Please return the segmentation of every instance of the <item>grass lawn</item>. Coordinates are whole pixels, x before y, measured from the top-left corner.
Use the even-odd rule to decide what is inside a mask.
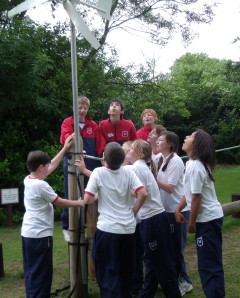
[[[16,227],[11,229],[4,228],[0,228],[0,243],[2,243],[5,275],[3,278],[0,278],[0,298],[21,298],[25,297],[22,263],[21,240],[20,233],[20,227]],[[223,256],[225,275],[226,298],[240,298],[240,268],[238,259],[240,255],[240,218],[235,218],[230,216],[225,217],[223,231]],[[61,228],[61,223],[56,222],[54,232],[54,275],[53,279],[52,292],[69,285],[68,254],[68,250],[67,243],[64,241]],[[217,167],[215,174],[217,195],[222,204],[230,202],[232,193],[240,193],[240,165],[233,167]],[[186,249],[186,261],[189,274],[193,281],[194,291],[186,295],[186,297],[193,298],[198,298],[205,297],[202,291],[197,269],[197,261],[195,244],[193,235],[188,235],[188,241]],[[99,298],[100,296],[95,280],[89,280],[88,286],[89,298]],[[69,290],[59,293],[57,297],[68,297]],[[156,298],[164,297],[160,291],[156,294]]]

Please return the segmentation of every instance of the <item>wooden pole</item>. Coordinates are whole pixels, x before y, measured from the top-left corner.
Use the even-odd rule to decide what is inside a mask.
[[[236,193],[232,194],[232,202],[239,201],[240,199],[240,193]],[[233,213],[232,216],[235,218],[240,218],[240,211],[237,211]]]
[[[4,269],[3,256],[2,243],[0,243],[0,277],[4,277]]]
[[[222,206],[223,212],[225,217],[226,216],[227,216],[235,214],[236,212],[240,212],[240,201],[235,201],[235,202],[224,204]]]
[[[70,279],[72,296],[70,296],[74,298],[83,297],[88,297],[88,289],[87,266],[87,254],[86,250],[85,229],[85,213],[84,208],[69,208],[69,226],[70,240],[69,245],[70,267]],[[72,200],[76,199],[83,195],[84,189],[84,185],[83,176],[80,176],[79,173],[74,165],[75,159],[76,159],[74,154],[72,154],[72,157],[68,166],[68,191],[69,199]],[[82,140],[80,137],[80,146],[82,149]],[[76,150],[75,146],[73,143],[74,149],[70,151]]]
[[[87,205],[86,210],[86,232],[88,243],[88,275],[90,278],[94,278],[95,276],[95,266],[94,262],[92,258],[92,248],[94,236],[96,229],[96,225],[98,216],[98,212],[97,210],[98,206],[98,202],[96,200],[93,204]]]
[[[8,228],[12,228],[13,226],[13,208],[12,204],[9,204],[7,205],[6,206],[7,222],[7,226]]]
[[[70,283],[70,288],[71,292],[73,291],[72,297],[76,298],[79,297],[83,297],[80,295],[81,291],[81,286],[82,282],[80,272],[81,264],[81,260],[79,250],[80,241],[79,228],[80,213],[78,208],[71,207],[69,210],[69,232],[70,236],[69,249],[69,253]],[[72,174],[68,174],[68,195],[70,200],[74,200],[74,199],[78,198],[77,177]],[[75,166],[68,166],[68,172],[75,173]],[[74,163],[74,158],[72,155],[71,163]]]

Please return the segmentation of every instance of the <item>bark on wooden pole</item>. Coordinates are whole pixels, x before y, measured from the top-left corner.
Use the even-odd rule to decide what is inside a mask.
[[[88,297],[88,292],[87,261],[86,253],[85,232],[85,212],[83,208],[80,208],[80,220],[79,218],[79,214],[71,208],[69,211],[69,221],[71,221],[71,225],[69,222],[69,226],[73,231],[76,227],[79,232],[72,233],[72,239],[70,233],[70,239],[73,243],[70,247],[69,251],[70,257],[70,274],[71,290],[73,291],[73,295],[71,297],[75,298],[80,297]],[[72,79],[73,104],[74,120],[75,143],[74,148],[75,155],[73,157],[72,163],[74,163],[75,159],[81,155],[78,154],[83,151],[82,141],[79,134],[79,125],[78,102],[78,90],[77,67],[77,59],[76,38],[75,25],[70,21],[71,31],[71,57]],[[77,198],[80,196],[79,189],[77,185],[77,177],[73,178],[71,174],[72,177],[68,177],[72,184],[69,188],[69,198],[76,199],[75,195],[77,194]],[[80,239],[80,254],[79,251],[78,246],[74,247],[76,242],[75,241]],[[82,143],[80,145],[80,138]],[[75,275],[80,272],[77,276]],[[77,289],[74,287],[77,286]],[[79,230],[80,225],[80,232]]]
[[[4,269],[3,254],[2,243],[0,243],[0,277],[4,277]]]
[[[240,201],[234,201],[236,202],[227,203],[222,205],[222,209],[223,209],[224,216],[227,216],[235,214],[236,212],[240,212]]]
[[[84,208],[69,208],[69,226],[70,240],[69,245],[70,267],[70,285],[73,298],[84,297],[88,297],[88,287],[87,264],[87,254],[86,250],[85,229],[85,213]],[[83,176],[79,175],[79,173],[74,165],[76,155],[72,153],[72,157],[69,163],[68,168],[68,191],[69,199],[77,199],[82,195],[84,191],[84,187]],[[72,152],[76,152],[75,144],[73,144]],[[82,140],[80,137],[80,147],[82,151]]]
[[[236,193],[232,194],[232,202],[239,201],[240,199],[240,193]],[[232,216],[235,218],[240,218],[240,211],[239,210],[235,212],[234,212]]]
[[[97,201],[94,202],[96,203],[91,204],[86,207],[86,222],[87,226],[86,227],[86,231],[88,243],[88,275],[90,278],[94,278],[95,276],[95,266],[94,262],[92,258],[92,247],[94,236],[96,230],[96,226],[98,215],[97,208]]]
[[[79,225],[80,215],[79,208],[75,208],[71,207],[69,210],[69,231],[70,237],[69,250],[69,254],[70,284],[70,290],[73,291],[72,297],[82,297],[78,294],[81,293],[81,286],[82,282],[81,279],[81,275],[79,274],[81,266],[81,259],[82,258],[78,257],[79,253],[79,249],[78,245],[80,245]],[[76,199],[78,196],[77,181],[77,177],[72,174],[68,174],[68,187],[69,199],[72,200]],[[68,172],[75,173],[75,166],[68,166]],[[74,158],[72,155],[71,163],[74,163]]]

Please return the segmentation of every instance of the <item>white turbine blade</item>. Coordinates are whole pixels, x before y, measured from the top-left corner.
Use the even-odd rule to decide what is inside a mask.
[[[98,3],[94,5],[87,2],[89,1],[85,0],[72,0],[71,2],[77,5],[82,4],[95,9],[97,10],[100,16],[108,20],[110,20],[111,16],[110,17],[110,12],[112,4],[112,0],[98,0]]]
[[[17,14],[18,14],[22,12],[26,11],[31,8],[34,8],[36,6],[48,1],[49,0],[28,0],[20,4],[14,8],[9,11],[8,12],[7,14],[9,18],[11,18]]]
[[[85,24],[80,15],[76,10],[74,6],[68,1],[64,1],[63,5],[69,16],[71,20],[77,29],[92,46],[96,49],[97,49],[101,46],[97,39],[96,38],[91,32],[88,28],[86,24]]]
[[[111,17],[110,15],[110,11],[112,6],[112,0],[99,0],[97,4],[96,9],[98,10],[98,14],[102,17],[110,21]]]

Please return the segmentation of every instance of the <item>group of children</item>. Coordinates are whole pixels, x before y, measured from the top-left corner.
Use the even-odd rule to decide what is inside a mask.
[[[22,231],[25,284],[27,297],[50,297],[50,292],[52,277],[52,256],[53,204],[64,208],[74,206],[83,207],[98,200],[98,210],[99,214],[93,244],[93,258],[95,263],[96,275],[102,297],[114,297],[119,298],[138,297],[153,298],[159,285],[165,296],[171,298],[181,297],[193,289],[191,280],[187,273],[184,255],[187,232],[196,234],[196,242],[198,258],[198,268],[204,292],[207,298],[225,297],[222,257],[222,244],[221,231],[223,220],[223,212],[215,193],[212,172],[215,161],[214,141],[209,134],[200,129],[185,139],[182,149],[186,152],[189,158],[185,168],[182,160],[177,154],[179,140],[177,134],[167,131],[162,125],[156,125],[157,115],[152,109],[146,109],[142,115],[144,127],[136,132],[134,125],[130,120],[126,120],[122,117],[124,110],[121,100],[115,98],[110,102],[108,110],[109,118],[98,125],[86,115],[91,102],[85,97],[79,97],[78,105],[80,122],[79,131],[82,136],[86,153],[95,156],[103,156],[102,166],[92,166],[85,160],[76,161],[76,165],[86,177],[84,197],[76,201],[68,200],[67,177],[67,153],[74,135],[73,116],[66,119],[62,123],[60,140],[64,147],[52,161],[47,155],[40,151],[29,152],[27,163],[30,175],[25,178],[24,202],[26,210],[23,221]],[[65,154],[65,200],[60,198],[44,180],[57,166]],[[42,253],[40,257],[37,249],[38,245]],[[67,229],[67,223],[63,228]]]

